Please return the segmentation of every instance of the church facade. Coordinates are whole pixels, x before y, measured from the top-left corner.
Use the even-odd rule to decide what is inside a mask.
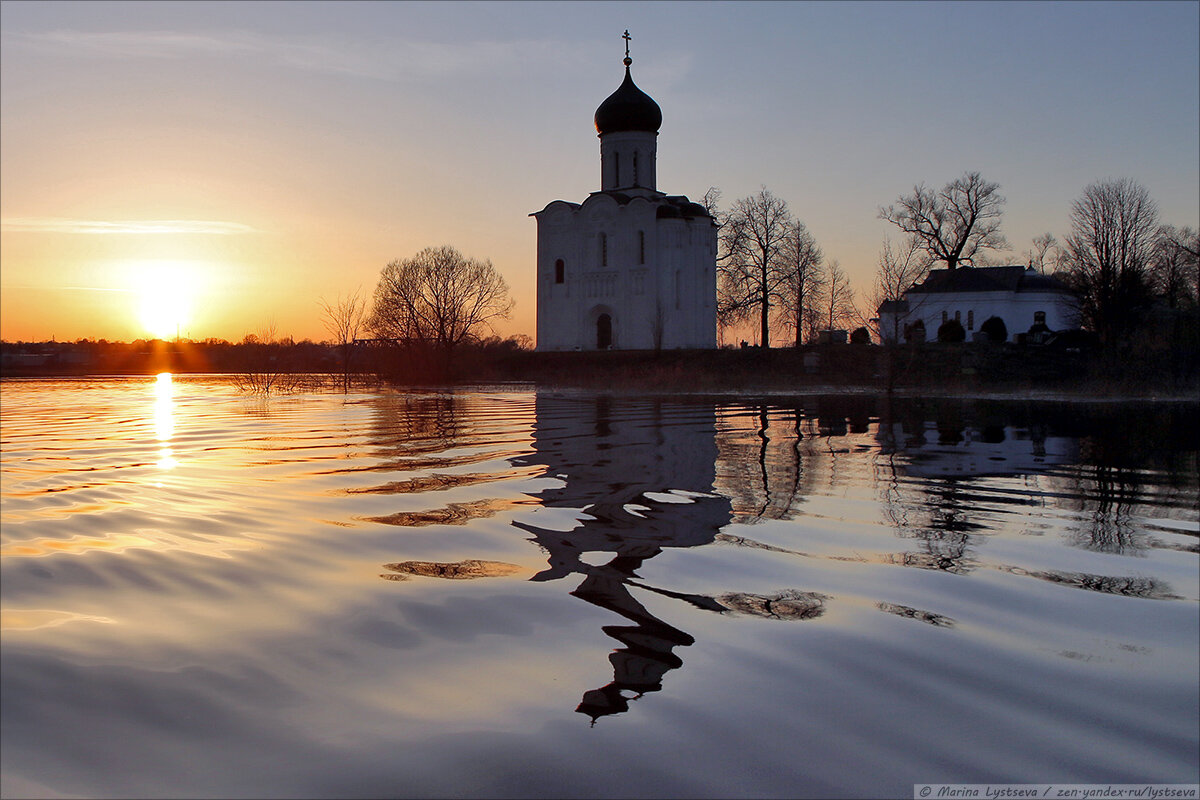
[[[579,203],[556,200],[532,215],[537,221],[537,350],[542,351],[716,348],[716,223],[702,205],[658,191],[656,171],[657,139],[662,117],[658,104],[633,83],[627,45],[624,81],[597,109],[594,120],[600,142],[601,188]]]

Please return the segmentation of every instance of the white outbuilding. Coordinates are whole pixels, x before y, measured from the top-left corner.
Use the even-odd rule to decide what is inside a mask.
[[[658,191],[656,176],[657,136],[663,118],[659,105],[632,82],[627,45],[624,81],[598,108],[593,119],[600,140],[601,188],[579,203],[556,200],[531,215],[537,220],[537,350],[542,351],[716,348],[716,224],[703,205]]]
[[[911,287],[899,301],[885,301],[878,309],[880,334],[884,342],[937,340],[940,326],[952,320],[961,324],[966,341],[1015,341],[1022,334],[1038,337],[1054,332],[1079,327],[1073,292],[1055,277],[1042,275],[1032,268],[1014,265],[931,270],[924,282]]]

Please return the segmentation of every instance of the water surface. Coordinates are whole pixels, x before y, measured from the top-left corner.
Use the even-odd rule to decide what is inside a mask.
[[[364,797],[368,796],[689,797],[910,796],[915,782],[1195,783],[1198,778],[1198,494],[1196,406],[1053,406],[917,401],[890,406],[867,398],[645,398],[500,389],[247,398],[217,379],[5,380],[2,386],[2,766],[4,795],[123,797]]]

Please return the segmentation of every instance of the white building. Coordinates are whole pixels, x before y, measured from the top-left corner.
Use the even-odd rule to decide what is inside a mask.
[[[957,320],[963,327],[967,341],[1015,341],[1019,334],[1040,334],[1078,327],[1073,295],[1067,286],[1055,278],[1039,274],[1036,270],[1017,265],[932,270],[925,281],[909,289],[900,301],[885,301],[878,309],[880,335],[884,342],[937,340],[939,328],[950,319]]]
[[[704,207],[683,196],[669,196],[657,190],[656,171],[657,135],[663,117],[657,103],[633,84],[626,51],[624,83],[598,107],[594,119],[600,141],[601,187],[580,204],[556,200],[532,215],[537,221],[537,349],[543,351],[614,349],[716,348],[716,224]]]

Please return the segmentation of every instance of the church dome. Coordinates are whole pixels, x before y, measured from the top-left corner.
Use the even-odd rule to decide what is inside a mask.
[[[627,62],[624,80],[618,89],[602,102],[595,112],[594,121],[597,132],[601,135],[609,133],[627,131],[643,131],[657,133],[662,121],[662,114],[659,106],[653,99],[638,88],[634,83]]]

